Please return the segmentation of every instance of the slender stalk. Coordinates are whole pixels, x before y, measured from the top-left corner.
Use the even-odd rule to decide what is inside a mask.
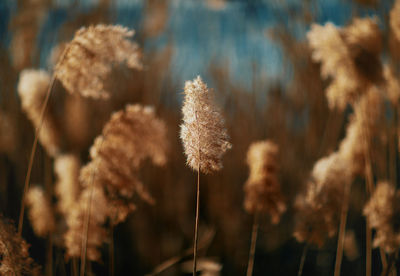
[[[75,257],[73,257],[71,262],[72,268],[71,267],[72,271],[72,275],[74,276],[77,276],[78,274],[78,259]]]
[[[309,247],[309,243],[306,243],[303,250],[300,262],[298,273],[298,274],[296,275],[301,276],[303,271],[304,266],[307,253]]]
[[[154,268],[152,272],[146,275],[147,276],[153,276],[158,274],[164,271],[174,265],[178,263],[183,259],[193,254],[193,248],[191,247],[183,252],[183,253],[177,256],[175,256],[165,261],[159,265],[155,268]],[[210,230],[212,231],[208,231],[200,241],[198,245],[198,249],[207,248],[211,242],[215,235],[215,230]]]
[[[198,236],[198,232],[199,212],[199,206],[200,186],[200,161],[199,163],[197,173],[197,188],[196,205],[196,209],[195,228],[194,241],[193,266],[193,276],[197,275],[196,274],[197,268],[197,250]]]
[[[343,250],[345,237],[346,226],[348,211],[349,203],[349,199],[351,187],[351,183],[348,183],[345,187],[344,195],[344,199],[342,205],[341,215],[340,220],[340,225],[338,239],[336,255],[336,259],[335,266],[334,276],[340,276],[341,266],[343,254]]]
[[[84,276],[85,272],[86,258],[87,248],[88,234],[90,219],[92,201],[93,197],[94,183],[94,178],[96,174],[97,170],[97,165],[92,172],[91,176],[90,187],[90,191],[86,210],[84,220],[84,225],[82,241],[81,255],[81,259],[80,276]],[[102,143],[102,142],[101,142],[100,147],[101,149]]]
[[[393,253],[389,255],[388,266],[387,264],[386,268],[382,271],[381,276],[388,276],[392,270],[396,260],[396,256],[395,253]]]
[[[371,245],[372,237],[372,231],[370,225],[369,219],[367,217],[366,219],[366,276],[371,276],[371,268],[372,250],[372,243]]]
[[[30,179],[33,165],[34,158],[37,146],[40,131],[43,124],[45,112],[51,95],[51,91],[52,91],[56,82],[56,73],[53,73],[46,95],[45,99],[42,105],[42,108],[40,114],[40,119],[39,124],[35,131],[35,135],[33,143],[29,160],[27,172],[25,180],[23,193],[21,202],[21,206],[20,210],[18,228],[18,234],[21,235],[22,233],[24,215],[26,196],[26,194],[29,188]],[[57,63],[62,63],[70,47],[66,47],[63,52]]]
[[[110,264],[110,268],[109,266],[110,272],[109,274],[112,276],[114,276],[114,227],[115,226],[111,225],[110,230],[111,238],[109,250]]]
[[[39,135],[42,125],[43,125],[44,117],[46,110],[51,94],[51,92],[54,86],[55,82],[55,78],[54,73],[47,91],[45,99],[42,105],[41,111],[40,114],[40,122],[38,126],[35,131],[35,135],[34,139],[29,160],[27,172],[25,180],[20,210],[18,228],[18,235],[22,234],[23,223],[24,213],[25,208],[26,194],[29,188],[30,179],[33,165],[34,158],[38,142]]]
[[[255,212],[254,217],[252,229],[251,243],[250,248],[248,263],[246,276],[251,276],[253,272],[254,263],[255,255],[256,243],[258,231],[259,223],[259,213],[257,210],[256,213]]]

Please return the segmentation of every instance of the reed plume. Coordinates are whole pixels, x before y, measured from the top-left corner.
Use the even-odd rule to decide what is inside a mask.
[[[207,173],[218,171],[223,167],[222,162],[222,157],[225,152],[232,147],[229,141],[229,137],[224,126],[224,121],[218,109],[214,103],[214,100],[206,85],[199,76],[193,81],[186,81],[184,91],[185,96],[182,109],[183,117],[183,123],[181,126],[180,137],[183,143],[185,153],[187,157],[187,165],[197,172],[196,212],[195,224],[194,245],[193,276],[196,275],[196,265],[198,233],[199,208],[200,186],[200,172]]]
[[[26,69],[21,72],[18,87],[18,91],[21,101],[22,108],[31,121],[35,128],[39,128],[41,124],[41,117],[42,105],[46,96],[46,93],[49,87],[50,81],[50,76],[46,71],[40,70]],[[48,112],[44,114],[42,126],[38,137],[40,142],[48,154],[53,157],[60,151],[60,134],[54,118],[51,113]]]
[[[128,68],[141,69],[142,65],[140,59],[141,53],[137,44],[128,40],[134,35],[134,31],[118,25],[101,25],[83,27],[76,32],[73,39],[66,47],[55,68],[54,73],[56,77],[70,93],[78,93],[85,97],[102,98],[108,98],[109,94],[104,85],[104,81],[111,70],[113,65],[124,62]]]
[[[34,231],[37,236],[41,237],[45,237],[50,234],[55,230],[55,220],[54,215],[52,210],[52,206],[45,194],[44,190],[41,187],[38,186],[29,188],[26,198],[29,210],[28,214]]]
[[[364,215],[368,217],[372,228],[376,229],[376,235],[373,242],[373,247],[381,247],[388,253],[396,252],[400,247],[400,228],[399,224],[400,218],[400,191],[396,190],[395,187],[387,182],[379,182],[372,196],[364,208]]]
[[[199,76],[192,81],[186,81],[184,91],[185,97],[182,109],[183,117],[183,124],[181,124],[181,129],[180,136],[183,143],[185,153],[187,157],[187,165],[194,170],[202,172],[206,174],[219,170],[223,167],[222,162],[222,156],[231,146],[227,132],[224,126],[224,121],[218,109],[214,103],[213,97],[206,85]]]
[[[315,24],[312,25],[311,29],[307,34],[307,38],[312,51],[312,59],[316,62],[321,63],[321,76],[325,79],[331,78],[332,80],[326,90],[328,103],[330,108],[338,108],[342,110],[349,104],[353,104],[359,97],[371,84],[380,82],[382,78],[381,64],[379,59],[379,55],[382,48],[382,38],[375,18],[357,18],[353,20],[352,24],[344,28],[335,27],[332,23],[328,23],[323,26]]]
[[[106,239],[106,231],[103,227],[107,220],[112,226],[121,222],[137,207],[132,201],[135,195],[151,204],[155,202],[146,190],[143,184],[138,178],[138,172],[144,160],[149,159],[156,165],[161,166],[165,164],[167,160],[166,154],[168,147],[166,136],[166,127],[163,121],[157,118],[153,108],[139,105],[128,105],[124,110],[114,113],[103,129],[102,135],[96,138],[94,143],[90,150],[91,161],[81,169],[79,178],[83,189],[76,205],[72,211],[71,218],[67,221],[69,228],[65,236],[68,256],[80,256],[83,236],[82,230],[85,225],[85,214],[89,212],[88,230],[90,234],[87,241],[87,257],[91,260],[99,260],[100,256],[98,249]]]
[[[354,112],[350,117],[346,132],[346,137],[341,142],[338,150],[341,156],[348,161],[349,167],[353,175],[358,175],[365,176],[366,158],[373,141],[373,137],[378,133],[379,127],[378,123],[382,111],[382,97],[379,92],[375,87],[371,87],[361,99],[354,104]]]
[[[398,0],[396,0],[393,7],[390,12],[390,18],[389,23],[392,31],[397,41],[400,41],[400,1]]]
[[[66,217],[70,215],[72,209],[73,209],[77,202],[80,190],[79,177],[80,165],[80,161],[78,157],[69,153],[68,155],[58,155],[54,162],[54,170],[57,177],[57,181],[55,185],[55,193],[58,199],[57,203],[58,211]]]
[[[0,265],[0,274],[3,275],[28,276],[33,275],[40,275],[40,268],[35,264],[33,260],[29,255],[28,251],[29,247],[25,240],[23,240],[21,236],[17,234],[14,227],[11,222],[8,221],[2,217],[0,217],[0,252],[1,256]]]
[[[265,212],[270,214],[272,222],[274,224],[278,223],[281,215],[286,209],[286,207],[280,190],[280,186],[277,177],[278,163],[277,165],[278,146],[269,140],[253,142],[248,149],[246,161],[250,169],[250,175],[245,184],[244,188],[246,195],[244,203],[245,208],[248,213],[253,214],[257,212]]]
[[[332,154],[319,160],[314,166],[312,173],[312,178],[307,185],[306,192],[297,197],[295,204],[298,218],[296,223],[294,235],[298,241],[316,244],[320,247],[324,244],[326,237],[333,237],[337,232],[342,206],[342,202],[345,196],[345,187],[351,183],[351,174],[348,168],[349,163],[337,153]]]

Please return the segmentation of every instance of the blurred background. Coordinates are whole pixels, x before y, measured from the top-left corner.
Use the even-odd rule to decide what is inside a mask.
[[[249,175],[245,160],[247,148],[254,141],[268,138],[279,144],[279,179],[288,209],[278,225],[273,225],[267,215],[262,217],[256,251],[254,275],[297,275],[304,244],[298,243],[293,237],[294,213],[292,205],[297,194],[303,189],[315,161],[336,149],[339,141],[344,135],[349,111],[341,112],[328,109],[324,91],[327,83],[321,79],[319,65],[313,62],[306,41],[306,34],[312,23],[332,22],[339,26],[347,25],[355,16],[376,16],[383,34],[388,30],[388,14],[394,1],[357,0],[256,0],[250,1],[200,0],[0,0],[0,212],[17,222],[25,177],[35,129],[23,113],[16,89],[20,71],[29,68],[41,68],[51,72],[56,61],[58,46],[69,41],[80,27],[101,23],[122,25],[136,31],[134,39],[143,50],[143,72],[116,67],[106,83],[113,95],[109,101],[92,100],[70,95],[58,84],[49,104],[63,132],[63,151],[77,153],[84,165],[88,160],[88,150],[112,112],[121,109],[129,102],[155,106],[158,115],[166,121],[171,147],[168,164],[164,168],[144,167],[140,176],[157,203],[153,206],[137,201],[138,208],[127,220],[113,229],[115,275],[145,275],[166,260],[178,256],[180,261],[159,275],[191,275],[191,255],[184,252],[192,247],[194,219],[196,175],[186,166],[179,134],[184,82],[199,75],[215,92],[217,101],[223,111],[233,147],[224,157],[224,169],[213,175],[201,176],[200,239],[200,257],[221,268],[220,275],[245,275],[253,218],[243,210],[243,185]],[[363,180],[357,180],[353,188],[347,229],[354,231],[356,254],[343,260],[342,275],[365,275],[365,220],[361,214],[365,200]],[[310,247],[306,257],[303,275],[333,275],[337,238],[328,239],[322,249]],[[50,187],[54,183],[53,162],[40,145],[35,160],[31,183]],[[27,219],[23,234],[30,246],[31,257],[46,270],[48,260],[47,241],[34,235]],[[70,275],[70,266],[63,249],[55,246],[51,256],[53,262],[50,275]],[[109,275],[110,254],[107,246],[102,249],[103,263],[91,263],[94,275]],[[378,251],[373,250],[373,276],[381,271]],[[387,170],[376,168],[377,174],[385,175]]]

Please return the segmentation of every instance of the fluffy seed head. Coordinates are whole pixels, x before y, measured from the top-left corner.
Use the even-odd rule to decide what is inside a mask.
[[[28,190],[26,201],[27,199],[27,205],[29,208],[29,218],[34,230],[35,234],[41,237],[45,237],[54,231],[55,225],[54,215],[52,211],[52,207],[42,188],[38,186],[32,187]]]
[[[373,242],[373,246],[383,248],[388,253],[397,252],[400,246],[400,191],[396,190],[393,186],[387,182],[379,182],[371,198],[364,208],[364,215],[368,217],[372,227],[376,230],[376,235]]]
[[[258,211],[270,213],[272,222],[274,223],[278,223],[281,215],[286,209],[286,207],[281,194],[280,187],[277,177],[277,164],[278,146],[270,141],[266,140],[252,143],[247,153],[247,163],[250,169],[250,175],[244,186],[246,194],[244,205],[247,212],[252,213],[258,212]]]
[[[218,109],[214,103],[214,99],[206,85],[199,76],[195,80],[186,82],[184,91],[185,97],[182,109],[183,117],[183,123],[181,126],[180,136],[183,143],[185,153],[187,157],[187,164],[194,170],[199,170],[205,174],[220,170],[223,167],[222,162],[222,156],[231,146],[227,132],[224,126],[224,121]]]
[[[67,45],[65,50],[56,66],[55,71],[56,76],[70,93],[79,93],[85,97],[102,98],[109,98],[109,92],[105,90],[104,84],[104,80],[111,70],[114,64],[125,62],[127,67],[141,70],[142,66],[140,60],[141,53],[137,44],[127,40],[134,35],[134,31],[128,29],[118,25],[114,26],[100,24],[86,28],[84,27],[77,31],[72,41]]]
[[[36,275],[40,275],[40,271],[39,267],[35,264],[32,258],[30,258],[28,250],[29,246],[26,242],[21,236],[17,234],[14,227],[11,222],[6,221],[3,217],[0,217],[0,253],[1,257],[0,264],[0,275],[16,275],[20,276]]]
[[[79,256],[82,240],[82,229],[91,189],[93,189],[92,203],[89,226],[88,249],[88,258],[92,260],[98,260],[100,256],[99,248],[106,238],[105,223],[116,224],[123,221],[136,207],[132,200],[135,195],[149,203],[155,202],[136,175],[144,160],[149,159],[156,165],[162,166],[167,162],[166,154],[167,150],[166,127],[163,121],[157,118],[153,108],[139,105],[128,105],[124,110],[114,113],[103,129],[102,135],[96,138],[94,143],[90,150],[91,161],[81,169],[79,178],[82,185],[82,192],[71,216],[67,221],[69,229],[65,236],[68,256]]]
[[[315,164],[312,173],[312,179],[308,184],[305,193],[299,196],[296,200],[295,206],[297,210],[297,218],[294,235],[298,241],[305,241],[316,244],[321,247],[325,240],[326,236],[331,237],[335,235],[338,228],[345,186],[350,185],[351,177],[347,161],[341,157],[338,153],[334,153],[329,156],[321,159]]]
[[[70,213],[71,209],[77,203],[80,187],[78,178],[79,176],[80,165],[80,161],[78,157],[74,155],[60,155],[55,159],[54,166],[54,170],[57,177],[57,181],[55,187],[55,192],[58,198],[58,209],[63,215],[67,217]]]
[[[26,69],[21,72],[18,87],[18,91],[21,101],[22,108],[36,129],[40,124],[40,118],[42,106],[45,99],[50,80],[50,76],[46,71],[40,70]],[[50,156],[54,156],[60,151],[60,135],[54,118],[49,110],[47,110],[43,119],[43,124],[40,130],[39,137],[40,142]]]

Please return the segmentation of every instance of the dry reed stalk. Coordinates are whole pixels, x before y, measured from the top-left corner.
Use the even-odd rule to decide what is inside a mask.
[[[300,276],[302,275],[304,267],[306,257],[309,246],[309,243],[306,243],[303,249],[303,251],[301,257],[300,263],[297,275]]]
[[[259,225],[259,212],[255,212],[253,220],[254,218],[252,229],[251,242],[249,254],[248,263],[247,269],[246,276],[251,276],[253,273],[254,262],[255,256],[256,245],[258,229]]]
[[[261,213],[269,213],[271,217],[271,221],[275,224],[279,222],[281,214],[286,210],[286,207],[281,194],[280,187],[277,176],[278,163],[277,165],[278,146],[274,143],[268,140],[253,142],[248,149],[246,161],[250,169],[250,174],[244,188],[246,195],[244,205],[246,211],[254,216],[254,220],[252,229],[251,243],[248,262],[247,275],[248,276],[252,275],[254,262],[256,243],[257,234],[259,222],[259,217]]]
[[[114,26],[98,25],[94,27],[82,28],[75,34],[74,39],[66,46],[57,63],[55,70],[48,86],[48,89],[39,114],[38,125],[35,132],[35,136],[32,148],[27,171],[22,200],[18,228],[18,233],[22,234],[22,229],[25,205],[24,204],[25,195],[28,190],[31,172],[37,145],[38,137],[43,124],[46,109],[56,79],[60,80],[70,93],[80,93],[84,96],[88,96],[98,98],[107,98],[108,94],[103,88],[104,79],[111,70],[113,63],[117,63],[126,62],[127,67],[136,68],[143,68],[139,59],[141,54],[138,47],[135,43],[129,42],[126,38],[133,36],[134,32],[120,26]]]
[[[199,211],[200,172],[207,173],[218,171],[222,168],[222,156],[231,146],[227,132],[224,126],[224,121],[219,111],[214,102],[213,97],[206,85],[199,76],[195,80],[186,82],[184,91],[185,97],[182,109],[183,117],[183,123],[181,126],[180,136],[183,143],[185,153],[187,157],[187,165],[197,172],[196,212],[194,236],[194,250],[193,275],[196,275],[196,266]]]
[[[339,231],[337,246],[336,255],[335,266],[334,275],[336,276],[340,276],[342,258],[343,254],[343,250],[345,241],[346,227],[347,217],[350,199],[351,183],[348,183],[345,187],[343,202],[341,213]]]
[[[144,107],[140,105],[127,105],[124,110],[114,113],[104,127],[102,135],[96,138],[94,144],[90,149],[91,161],[80,170],[80,181],[82,185],[82,191],[76,205],[72,210],[67,222],[69,227],[65,237],[68,256],[75,257],[81,256],[81,275],[85,272],[86,257],[90,260],[95,261],[100,259],[100,253],[98,249],[106,239],[107,235],[104,227],[107,220],[110,225],[115,225],[123,221],[136,207],[131,201],[136,194],[143,200],[152,204],[154,201],[138,178],[137,173],[142,164],[146,159],[150,159],[155,165],[161,166],[165,164],[167,160],[166,155],[168,146],[166,138],[166,127],[163,121],[157,118],[154,111],[151,107]]]

